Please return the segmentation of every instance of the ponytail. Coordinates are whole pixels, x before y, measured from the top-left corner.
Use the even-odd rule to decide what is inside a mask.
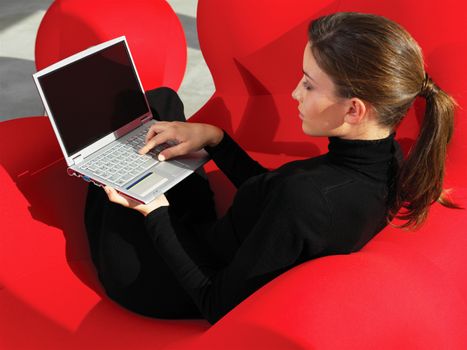
[[[453,133],[453,122],[456,103],[453,98],[436,85],[426,73],[424,82],[419,95],[426,99],[425,113],[420,132],[415,144],[409,153],[407,158],[401,165],[396,176],[394,202],[390,209],[390,218],[396,217],[406,222],[397,227],[418,228],[426,219],[430,205],[437,201],[448,208],[461,208],[447,197],[447,192],[442,189],[445,170],[445,163],[447,148]]]

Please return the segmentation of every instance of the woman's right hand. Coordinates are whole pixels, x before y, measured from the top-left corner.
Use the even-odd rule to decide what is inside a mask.
[[[151,126],[146,136],[145,142],[145,146],[140,149],[139,153],[143,155],[158,145],[165,143],[169,141],[175,145],[167,148],[158,154],[159,160],[166,160],[198,151],[207,146],[216,146],[222,139],[224,134],[222,129],[209,124],[184,122],[175,121],[171,122],[162,121],[158,121]]]

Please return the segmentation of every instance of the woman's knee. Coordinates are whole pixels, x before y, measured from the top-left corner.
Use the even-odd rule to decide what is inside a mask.
[[[163,121],[186,121],[184,113],[184,105],[176,91],[168,87],[160,87],[152,90],[146,91],[146,96],[152,112],[155,119]]]

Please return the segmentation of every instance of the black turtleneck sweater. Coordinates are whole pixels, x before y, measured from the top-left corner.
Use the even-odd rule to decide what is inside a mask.
[[[205,148],[217,165],[238,189],[232,204],[226,215],[218,220],[208,234],[205,242],[181,243],[173,231],[174,222],[169,213],[168,207],[160,207],[146,216],[146,228],[156,248],[208,321],[214,323],[252,293],[283,272],[303,262],[326,255],[351,253],[360,249],[386,225],[389,191],[396,157],[400,160],[400,151],[393,134],[387,138],[375,141],[345,140],[335,137],[329,139],[329,152],[319,157],[290,162],[271,172],[249,157],[226,132],[219,146]],[[199,264],[195,258],[204,251],[206,243],[218,258],[216,262]]]

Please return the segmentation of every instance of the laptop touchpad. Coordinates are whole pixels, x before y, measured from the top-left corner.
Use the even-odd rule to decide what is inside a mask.
[[[128,188],[132,192],[137,194],[141,196],[145,196],[161,185],[167,181],[168,181],[168,179],[159,175],[155,173],[149,173],[151,174],[145,176],[138,182],[132,186]]]

